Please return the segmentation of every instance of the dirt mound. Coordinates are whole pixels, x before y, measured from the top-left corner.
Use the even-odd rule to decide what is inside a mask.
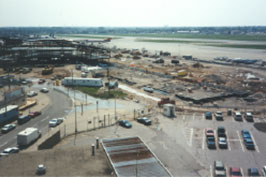
[[[254,123],[254,127],[259,131],[266,133],[266,123]]]

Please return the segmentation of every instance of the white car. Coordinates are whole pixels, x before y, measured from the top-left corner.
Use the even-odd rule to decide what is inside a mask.
[[[57,119],[53,119],[49,121],[49,127],[56,127],[59,123]]]
[[[37,175],[42,175],[46,173],[46,168],[43,164],[39,164],[37,167],[36,172]]]
[[[13,147],[9,148],[4,149],[4,150],[1,154],[0,152],[0,156],[8,156],[10,154],[14,153],[18,153],[19,152],[19,148],[15,147]]]
[[[27,93],[28,98],[29,97],[32,97],[38,95],[38,93],[34,91],[31,91]]]
[[[44,93],[48,93],[50,91],[46,88],[42,88],[40,91]]]

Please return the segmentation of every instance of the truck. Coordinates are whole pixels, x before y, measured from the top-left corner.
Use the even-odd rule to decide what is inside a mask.
[[[0,109],[0,125],[4,125],[5,123],[10,122],[18,118],[19,114],[18,106],[16,105],[9,105]]]
[[[55,68],[51,65],[47,66],[42,70],[42,75],[48,75],[53,73],[53,69]]]
[[[165,104],[171,104],[175,105],[175,101],[174,100],[170,100],[170,98],[168,97],[164,98],[161,98],[160,102],[159,100],[158,103],[159,108],[160,107]]]
[[[33,143],[34,142],[39,138],[41,137],[41,133],[40,132],[37,128],[30,127],[18,133],[17,138],[17,145],[20,147],[26,147]]]

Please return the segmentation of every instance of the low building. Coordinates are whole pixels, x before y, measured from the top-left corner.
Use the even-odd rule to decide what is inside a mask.
[[[86,78],[70,77],[65,77],[62,84],[66,86],[79,86],[96,87],[101,87],[103,86],[103,82],[101,78]]]

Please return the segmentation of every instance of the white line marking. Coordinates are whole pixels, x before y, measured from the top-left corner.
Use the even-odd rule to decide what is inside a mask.
[[[193,113],[193,120],[195,120],[195,113]]]
[[[9,142],[6,142],[2,144],[0,146],[1,147],[7,144]]]
[[[235,122],[234,116],[230,116],[232,117],[232,121]]]
[[[242,176],[245,176],[242,168],[240,168],[240,169]]]
[[[255,145],[256,150],[259,154],[260,152],[260,151],[258,147],[254,137],[250,131],[250,134]]]
[[[48,119],[50,117],[48,116],[46,117],[40,121],[42,122]]]
[[[189,145],[192,146],[192,141],[194,129],[193,128],[189,129],[191,130],[190,134],[191,132],[190,137]]]
[[[239,138],[241,147],[243,152],[245,152],[244,148],[241,137],[240,136],[239,131],[236,131]]]
[[[183,115],[183,120],[185,120],[185,115]]]
[[[212,165],[210,165],[210,177],[213,177],[212,169]]]
[[[203,133],[202,144],[202,148],[204,151],[205,145],[205,129],[203,129]]]
[[[202,120],[204,120],[205,116],[206,115],[202,114]]]
[[[227,131],[225,131],[227,139],[228,149],[230,151],[231,151],[230,142],[229,135],[228,137]]]

